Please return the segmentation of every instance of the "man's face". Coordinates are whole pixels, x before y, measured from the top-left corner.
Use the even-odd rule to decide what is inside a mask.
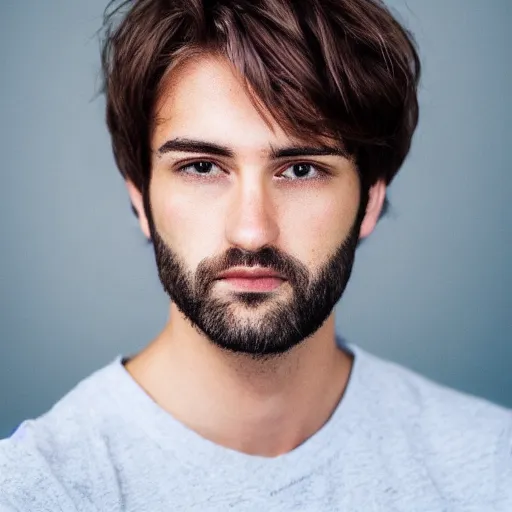
[[[359,234],[359,225],[356,221],[359,205],[359,182],[355,165],[342,153],[319,155],[309,149],[322,147],[318,142],[298,140],[284,133],[275,123],[267,124],[256,110],[245,90],[226,62],[212,57],[205,57],[182,65],[165,85],[156,107],[156,122],[152,137],[152,175],[149,190],[150,212],[149,222],[160,278],[165,289],[181,312],[214,343],[225,349],[259,356],[285,352],[315,332],[327,318],[343,292],[349,277]],[[265,277],[221,276],[222,272],[248,269],[274,273]],[[221,146],[230,150],[217,150],[207,145]]]

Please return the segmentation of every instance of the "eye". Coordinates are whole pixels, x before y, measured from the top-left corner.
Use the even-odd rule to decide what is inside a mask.
[[[321,176],[322,172],[313,165],[308,163],[295,163],[289,167],[280,175],[287,179],[298,180],[310,179],[317,178]]]
[[[179,172],[187,174],[204,175],[210,175],[215,174],[215,170],[221,171],[213,162],[205,161],[196,161],[183,166],[178,169]]]

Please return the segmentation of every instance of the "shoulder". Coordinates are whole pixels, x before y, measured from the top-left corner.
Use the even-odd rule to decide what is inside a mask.
[[[433,479],[446,484],[454,492],[475,488],[475,494],[493,489],[494,496],[505,496],[512,501],[512,411],[489,401],[443,386],[399,365],[374,356],[357,347],[352,347],[361,365],[358,377],[361,381],[360,387],[365,387],[365,396],[390,437],[399,446],[407,445],[408,454],[420,460]]]
[[[378,391],[378,395],[385,394],[393,398],[392,403],[388,404],[391,409],[402,408],[402,412],[410,414],[412,418],[420,414],[427,421],[432,421],[438,425],[443,419],[455,425],[462,421],[472,420],[466,427],[488,430],[502,427],[504,422],[510,424],[512,417],[512,410],[475,396],[447,387],[398,364],[376,356],[369,353],[359,347],[350,345],[360,366],[358,370],[361,378],[365,379],[365,386],[374,391]]]
[[[96,372],[82,381],[52,407],[49,411],[37,418],[24,421],[9,438],[0,440],[0,508],[9,506],[21,511],[80,510],[95,511],[96,494],[104,492],[106,484],[110,484],[113,478],[104,463],[108,458],[108,442],[102,431],[103,427],[97,408],[98,394],[101,390],[107,368]]]

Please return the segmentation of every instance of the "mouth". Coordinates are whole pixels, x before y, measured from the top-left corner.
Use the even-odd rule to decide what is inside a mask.
[[[233,269],[222,273],[216,278],[231,288],[239,290],[254,292],[267,292],[275,290],[285,282],[286,278],[280,274],[272,270],[258,267],[259,268],[243,268]]]
[[[279,287],[284,282],[281,278],[266,277],[261,278],[225,278],[220,281],[226,283],[230,287],[245,291],[256,292],[267,292],[272,291]]]

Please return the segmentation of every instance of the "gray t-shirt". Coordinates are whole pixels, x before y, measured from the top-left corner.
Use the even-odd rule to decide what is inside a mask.
[[[274,458],[247,455],[212,443],[186,427],[158,406],[131,377],[119,357],[81,382],[44,415],[34,420],[25,421],[10,438],[0,441],[0,511],[168,512],[173,511],[309,511],[401,511],[405,512],[472,511],[512,511],[512,411],[440,386],[399,366],[377,358],[353,345],[345,345],[356,357],[345,394],[329,421],[314,435],[291,452]]]

